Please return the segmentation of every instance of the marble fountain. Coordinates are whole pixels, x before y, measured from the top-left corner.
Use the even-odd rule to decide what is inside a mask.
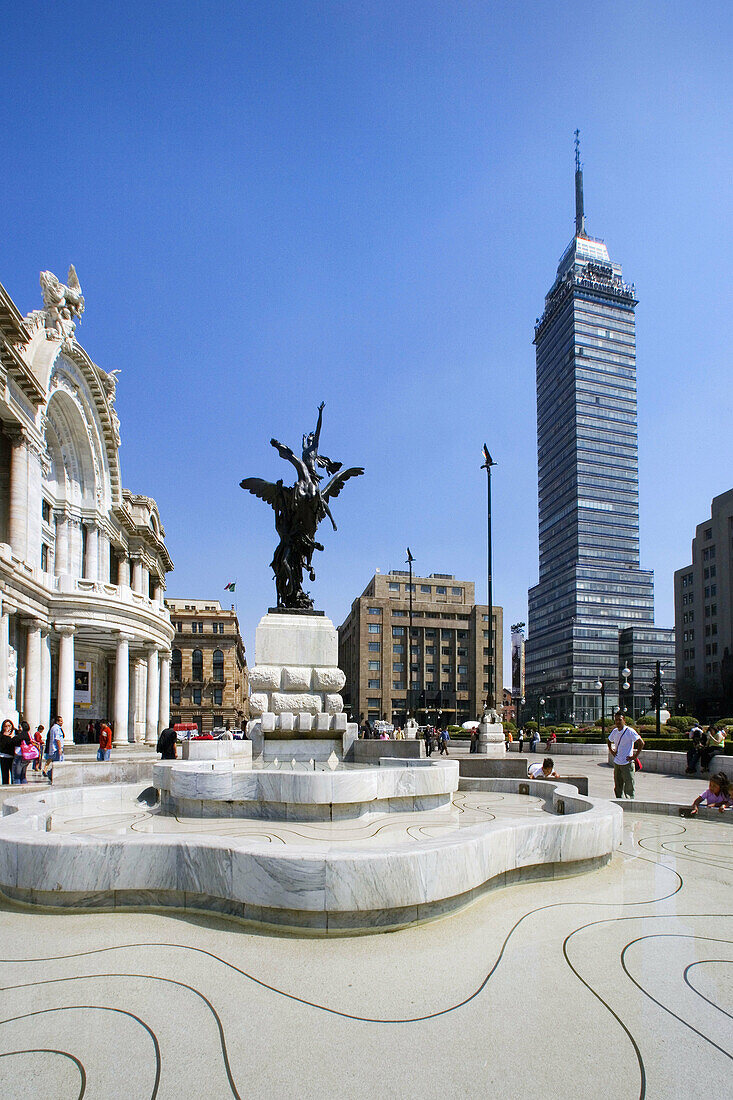
[[[465,905],[485,891],[527,877],[551,877],[596,868],[608,861],[621,836],[621,810],[608,802],[586,798],[560,781],[462,779],[456,761],[404,761],[382,758],[378,766],[353,766],[335,761],[252,762],[243,758],[177,761],[154,764],[153,787],[129,784],[59,789],[7,798],[0,824],[0,890],[10,898],[35,905],[84,908],[169,907],[223,913],[278,928],[319,933],[371,932],[396,928],[442,915]]]

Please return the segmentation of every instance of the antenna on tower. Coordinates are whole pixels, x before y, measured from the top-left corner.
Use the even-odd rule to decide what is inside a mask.
[[[580,146],[579,135],[580,131],[576,128],[574,132],[575,138],[575,228],[576,236],[586,236],[584,209],[583,180],[583,174],[580,159]]]

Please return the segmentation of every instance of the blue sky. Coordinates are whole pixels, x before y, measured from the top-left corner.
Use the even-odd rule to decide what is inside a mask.
[[[271,435],[295,445],[325,399],[324,452],[367,470],[335,503],[336,535],[324,530],[325,553],[317,556],[316,604],[339,623],[376,568],[402,567],[408,542],[419,570],[475,579],[485,600],[485,476],[479,469],[484,438],[494,454],[495,597],[509,622],[526,618],[527,588],[538,578],[533,324],[573,228],[573,129],[581,128],[588,230],[603,239],[637,290],[642,566],[655,569],[658,623],[673,624],[672,570],[687,563],[694,526],[707,516],[711,497],[733,485],[731,347],[732,13],[725,3],[470,3],[362,2],[130,3],[4,4],[0,85],[5,106],[1,280],[24,312],[40,305],[38,271],[76,266],[88,304],[77,337],[104,369],[118,368],[124,485],[157,498],[175,565],[169,595],[225,598],[224,585],[236,577],[238,610],[251,661],[256,623],[274,598],[269,564],[275,540],[269,510],[237,487],[242,476],[281,477],[284,467],[268,443]]]

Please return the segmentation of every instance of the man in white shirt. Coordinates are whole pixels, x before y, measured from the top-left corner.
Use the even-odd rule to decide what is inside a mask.
[[[611,734],[608,740],[609,749],[614,755],[614,783],[615,797],[619,799],[625,796],[634,800],[635,761],[644,746],[644,742],[637,732],[626,725],[622,713],[618,712],[615,717],[616,732]]]
[[[554,769],[554,762],[552,758],[546,757],[541,765],[538,761],[528,765],[528,777],[538,779],[560,778]]]

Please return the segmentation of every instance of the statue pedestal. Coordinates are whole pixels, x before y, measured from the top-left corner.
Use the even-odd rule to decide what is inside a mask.
[[[260,620],[255,637],[255,665],[250,671],[250,711],[254,720],[248,728],[255,754],[262,753],[267,760],[275,755],[279,758],[314,759],[328,758],[332,750],[342,757],[356,737],[356,724],[348,723],[340,693],[346,678],[338,666],[338,635],[333,623],[322,613],[271,611]]]
[[[418,724],[414,718],[409,718],[405,724],[404,733],[406,739],[417,739],[419,728]]]
[[[478,742],[478,753],[491,757],[505,757],[506,749],[503,726],[497,711],[489,711],[484,713],[479,723],[478,730],[479,737]]]

